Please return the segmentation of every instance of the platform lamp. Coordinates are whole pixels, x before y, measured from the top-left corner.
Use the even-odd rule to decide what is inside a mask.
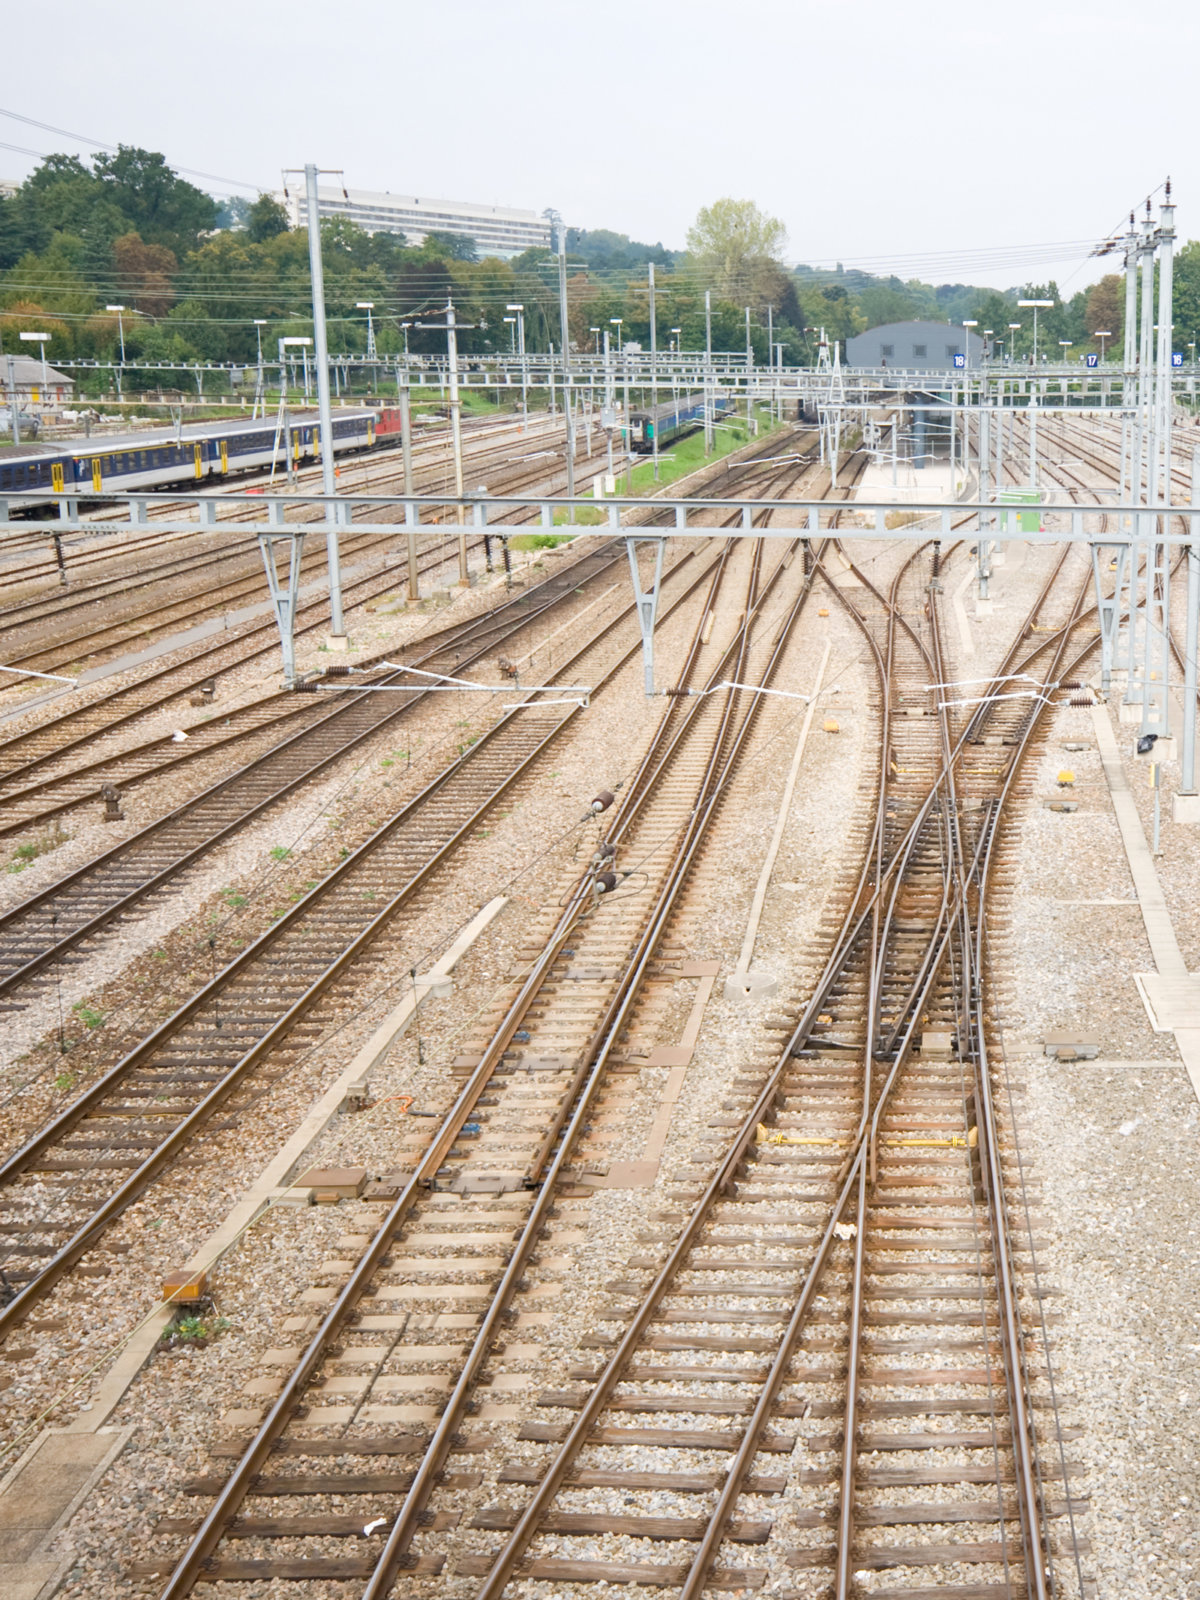
[[[594,337],[594,354],[599,355],[600,343],[601,328],[597,326],[589,326],[588,330]]]
[[[995,330],[984,328],[984,337],[987,342],[992,340]],[[990,361],[992,358],[992,348],[989,342],[985,349],[985,361]]]
[[[1038,309],[1052,309],[1055,303],[1052,299],[1022,299],[1017,302],[1020,308],[1032,308],[1034,312],[1033,351],[1033,364],[1036,371],[1037,361],[1037,345]]]
[[[1060,346],[1064,349],[1064,365],[1067,359],[1066,351],[1073,346],[1073,341],[1060,339],[1058,342]]]
[[[1022,324],[1018,322],[1011,322],[1007,325],[1010,333],[1009,346],[1010,365],[1015,353],[1015,339],[1011,336],[1021,329]]]
[[[517,314],[517,346],[521,371],[522,397],[522,423],[520,431],[524,432],[528,425],[528,380],[526,358],[524,312],[524,303],[506,304],[506,311]]]
[[[366,353],[368,361],[374,360],[376,355],[375,341],[372,315],[375,304],[374,302],[356,302],[356,309],[363,309],[367,311],[368,328],[367,333],[367,349]]]
[[[120,359],[120,365],[123,370],[126,357],[123,333],[123,312],[126,307],[122,304],[108,304],[105,309],[110,312],[115,312],[118,316]],[[122,373],[119,369],[117,376],[118,395],[122,393]]]
[[[1100,358],[1102,366],[1106,358],[1104,341],[1111,337],[1111,330],[1094,330],[1094,337],[1101,341],[1101,354]]]
[[[977,319],[964,319],[962,323],[964,330],[964,368],[969,370],[969,348],[970,330],[979,326]]]
[[[29,332],[21,331],[18,336],[21,341],[38,343],[40,348],[42,375],[43,405],[45,390],[47,386],[47,370],[45,346],[52,336],[45,332]]]

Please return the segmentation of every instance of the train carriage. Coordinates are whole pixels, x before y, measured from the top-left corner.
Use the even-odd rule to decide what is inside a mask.
[[[635,452],[646,453],[653,450],[656,436],[659,449],[703,427],[705,398],[702,393],[694,393],[661,403],[656,407],[633,409],[630,415],[631,447]],[[730,401],[723,397],[712,400],[713,416],[723,416],[729,409]]]
[[[293,420],[285,431],[270,421],[235,421],[186,427],[178,438],[164,438],[162,431],[87,442],[72,441],[69,451],[9,452],[0,458],[0,498],[6,499],[10,512],[48,509],[63,494],[96,494],[182,487],[247,471],[285,465],[288,452],[296,465],[320,459],[319,425],[315,417]],[[334,454],[370,448],[376,443],[376,413],[364,410],[336,415],[333,421]]]

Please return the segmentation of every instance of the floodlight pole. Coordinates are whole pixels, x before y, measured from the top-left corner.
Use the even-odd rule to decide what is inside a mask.
[[[575,435],[570,372],[568,307],[566,265],[566,227],[560,215],[554,213],[557,232],[557,242],[562,372],[566,434],[566,447],[565,454],[568,497],[573,500],[575,495]],[[568,519],[572,524],[576,521],[575,509],[573,505],[569,510]]]
[[[651,353],[652,429],[653,477],[655,481],[659,481],[659,452],[657,402],[657,355],[656,322],[655,272],[653,263],[648,263],[649,309]]]
[[[318,167],[314,164],[305,164],[305,177],[317,379],[322,471],[322,491],[326,498],[326,540],[330,598],[331,642],[345,643],[341,586],[337,506],[332,502],[335,495],[334,460],[322,259],[318,189]]]

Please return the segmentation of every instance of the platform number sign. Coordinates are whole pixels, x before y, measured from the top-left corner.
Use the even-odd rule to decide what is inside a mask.
[[[1089,368],[1096,368],[1098,364],[1098,355],[1094,353],[1090,353],[1086,355],[1086,366]]]
[[[1173,368],[1181,368],[1183,365],[1183,357],[1182,352],[1172,352],[1171,363]]]
[[[965,367],[965,357],[962,353],[953,354],[953,365],[955,369],[961,369]]]

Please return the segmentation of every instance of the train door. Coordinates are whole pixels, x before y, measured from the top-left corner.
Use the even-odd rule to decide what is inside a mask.
[[[203,457],[202,446],[200,442],[194,443],[194,477],[198,480],[203,477]]]
[[[367,419],[367,441],[368,447],[373,447],[375,443],[375,418],[372,416]]]
[[[221,468],[221,473],[227,473],[228,469],[228,449],[227,440],[223,439],[219,441]]]
[[[102,472],[101,457],[97,455],[91,458],[91,469],[92,483],[94,491],[99,492],[102,488]]]
[[[51,463],[51,480],[53,493],[62,493],[64,489],[64,467],[62,461]]]

